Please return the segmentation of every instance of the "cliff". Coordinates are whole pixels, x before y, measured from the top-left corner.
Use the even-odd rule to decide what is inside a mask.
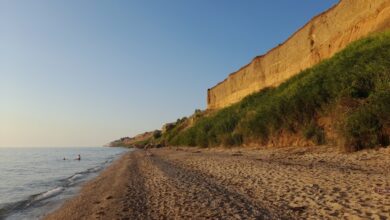
[[[326,144],[339,147],[347,151],[352,151],[382,146],[389,146],[390,138],[390,30],[374,34],[354,42],[333,56],[303,71],[287,80],[278,86],[264,89],[249,96],[229,107],[209,112],[196,119],[189,128],[184,121],[175,125],[162,136],[166,145],[181,146],[200,146],[204,147],[223,146],[298,146],[321,145]]]
[[[319,15],[315,17],[283,43],[262,56],[255,57],[251,62],[236,72],[229,75],[228,78],[208,90],[208,98],[207,96],[208,109],[218,109],[228,106],[241,100],[248,95],[267,87],[273,87],[278,85],[305,69],[309,68],[323,60],[328,58],[345,48],[349,44],[354,41],[373,33],[382,31],[390,27],[390,0],[341,0],[338,4]]]

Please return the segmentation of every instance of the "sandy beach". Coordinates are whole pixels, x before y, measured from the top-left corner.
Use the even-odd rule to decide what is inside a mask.
[[[114,163],[95,179],[85,184],[79,195],[68,201],[59,209],[48,215],[45,219],[220,219],[390,219],[390,148],[385,148],[348,154],[337,152],[331,147],[322,146],[320,147],[259,149],[252,148],[212,149],[190,148],[171,148],[153,149],[148,151],[140,150],[128,153]]]

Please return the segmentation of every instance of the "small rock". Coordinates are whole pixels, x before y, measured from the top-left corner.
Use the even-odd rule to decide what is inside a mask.
[[[312,188],[317,189],[319,189],[320,188],[318,184],[312,184]]]

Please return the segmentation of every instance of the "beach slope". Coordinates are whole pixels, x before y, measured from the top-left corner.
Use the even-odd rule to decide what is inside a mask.
[[[378,219],[390,219],[390,148],[357,152],[352,154],[335,153],[334,148],[325,146],[320,148],[309,147],[305,148],[261,149],[227,149],[173,148],[155,149],[147,151],[139,150],[126,154],[107,169],[98,177],[85,185],[79,195],[65,203],[62,208],[48,215],[45,219],[204,219],[208,218],[249,219],[355,219],[363,218]]]

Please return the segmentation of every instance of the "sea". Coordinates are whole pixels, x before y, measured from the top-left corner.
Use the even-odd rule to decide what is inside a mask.
[[[82,184],[96,176],[122,154],[129,151],[129,149],[123,148],[97,147],[68,147],[64,148],[50,147],[40,148],[36,147],[26,148],[0,148],[0,219],[13,220],[21,220],[42,219],[43,216],[61,206],[65,200],[70,198],[78,193]],[[75,160],[80,154],[81,160]]]

